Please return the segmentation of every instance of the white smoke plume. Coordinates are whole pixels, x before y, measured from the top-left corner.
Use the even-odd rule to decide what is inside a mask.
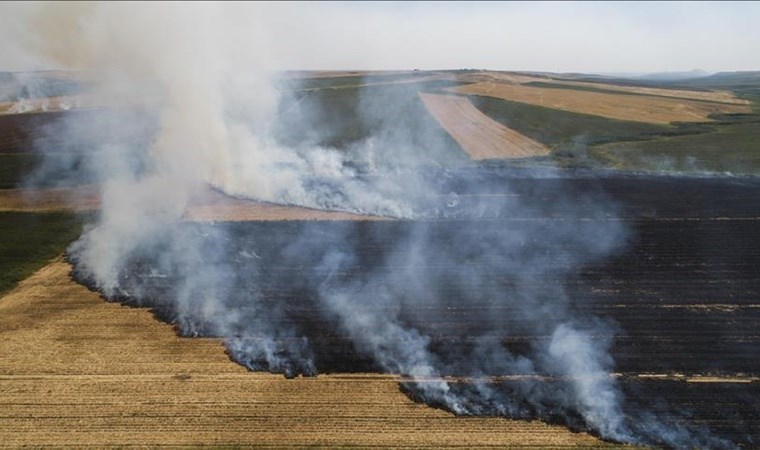
[[[497,414],[520,417],[563,416],[609,439],[679,446],[691,441],[688,433],[671,441],[664,432],[633,426],[624,413],[622,393],[609,374],[614,365],[609,353],[611,329],[608,324],[575,314],[560,281],[577,267],[604,258],[624,244],[625,229],[615,222],[583,227],[572,221],[536,225],[531,221],[506,225],[489,219],[501,217],[534,217],[572,210],[575,200],[561,198],[547,206],[528,205],[507,196],[501,204],[461,204],[456,193],[430,201],[448,172],[428,172],[439,141],[426,127],[398,126],[406,120],[400,99],[362,95],[358,107],[363,120],[375,125],[375,134],[341,150],[320,145],[290,145],[275,132],[281,91],[274,85],[281,43],[271,41],[271,27],[309,26],[296,6],[183,3],[103,3],[4,4],[0,17],[14,19],[3,34],[14,33],[14,58],[34,63],[87,71],[97,103],[108,106],[100,112],[64,119],[55,131],[66,137],[70,146],[94,146],[89,168],[101,182],[103,205],[97,222],[68,250],[78,276],[111,298],[153,307],[188,335],[201,334],[225,337],[231,357],[250,368],[294,375],[317,373],[311,341],[287,320],[287,306],[266,298],[260,287],[270,270],[257,252],[265,243],[245,225],[187,224],[180,219],[195,194],[210,185],[232,195],[278,203],[414,219],[447,218],[448,228],[438,228],[433,221],[420,221],[399,230],[399,238],[374,266],[360,273],[355,267],[365,262],[354,244],[357,231],[348,223],[299,230],[274,243],[278,259],[303,269],[292,282],[314,295],[328,317],[348,336],[355,350],[383,370],[412,377],[408,386],[418,398],[460,414]],[[422,305],[455,306],[451,303],[480,301],[485,296],[491,305],[482,314],[484,326],[472,336],[472,346],[463,350],[432,349],[434,333],[414,311]],[[526,329],[551,337],[523,354],[504,348],[500,334],[521,331],[502,329],[507,314],[515,314]],[[475,378],[518,375],[529,377],[505,390],[486,381],[457,386],[445,380],[450,374]],[[456,182],[471,192],[486,192],[491,186],[483,180],[464,177]],[[571,380],[559,385],[543,385],[530,377],[545,376]],[[327,110],[313,126],[317,132],[330,118]],[[454,219],[486,219],[476,224],[457,225]],[[435,261],[462,261],[455,271]],[[614,206],[599,206],[600,214],[614,214]],[[307,106],[295,102],[295,118]],[[304,42],[287,42],[289,53]]]

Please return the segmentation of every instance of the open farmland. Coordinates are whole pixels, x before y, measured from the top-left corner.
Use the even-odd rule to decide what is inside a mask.
[[[749,121],[745,123],[729,123],[716,127],[712,132],[705,134],[673,136],[666,136],[639,142],[613,142],[590,148],[589,154],[606,166],[626,170],[684,172],[714,172],[747,175],[757,175],[760,171],[760,121]]]
[[[98,209],[100,205],[100,194],[95,186],[84,186],[75,188],[20,189],[0,189],[0,211],[46,212],[55,211],[89,211]]]
[[[154,320],[149,311],[106,303],[96,294],[69,280],[70,265],[55,260],[0,300],[0,405],[0,446],[88,446],[103,447],[140,445],[151,446],[296,446],[407,447],[512,446],[541,448],[554,447],[608,447],[589,435],[538,422],[514,421],[496,418],[461,418],[411,401],[399,390],[397,378],[391,375],[361,374],[338,374],[288,380],[278,375],[250,373],[228,360],[220,340],[178,338],[170,326]]]
[[[354,214],[345,212],[312,209],[303,207],[280,205],[231,197],[212,189],[205,189],[198,193],[185,211],[184,219],[191,221],[268,221],[313,220],[383,220],[384,218],[375,216]]]
[[[27,99],[11,102],[0,102],[0,115],[19,114],[50,112],[59,112],[74,109],[90,108],[94,107],[93,100],[87,96],[73,96],[45,97],[42,98]]]
[[[612,141],[629,141],[647,139],[653,136],[683,132],[690,133],[701,131],[695,128],[687,129],[679,129],[664,125],[651,124],[639,122],[615,120],[593,115],[577,113],[511,101],[485,96],[469,96],[472,103],[480,110],[491,118],[551,148],[555,155],[570,150],[579,149],[585,151],[585,146]]]
[[[185,446],[292,445],[428,447],[462,446],[608,446],[592,436],[541,422],[486,418],[462,418],[412,401],[407,378],[384,374],[315,303],[314,287],[303,282],[308,268],[318,266],[329,251],[352,247],[360,259],[339,277],[359,277],[384,259],[409,233],[438,236],[445,248],[450,233],[466,228],[476,233],[495,228],[519,237],[526,228],[547,229],[558,227],[588,234],[603,223],[620,222],[630,233],[626,248],[610,260],[578,268],[563,284],[580,314],[612,319],[620,325],[612,349],[616,364],[613,375],[628,398],[626,413],[654,410],[666,423],[671,413],[749,449],[758,441],[760,411],[754,401],[760,394],[757,267],[758,183],[753,179],[702,179],[560,171],[559,179],[514,171],[505,165],[471,162],[466,154],[500,147],[485,159],[517,156],[503,145],[516,134],[522,147],[582,156],[618,168],[651,170],[658,154],[684,153],[673,167],[686,171],[707,167],[755,169],[757,125],[751,114],[713,116],[711,124],[677,125],[618,119],[485,96],[451,96],[440,89],[452,86],[446,78],[431,82],[421,73],[414,83],[387,78],[380,87],[334,74],[311,89],[294,94],[298,112],[281,118],[282,137],[297,146],[332,145],[344,152],[387,129],[400,132],[377,148],[417,153],[430,177],[440,180],[433,202],[442,208],[496,212],[504,199],[517,199],[534,208],[475,220],[466,214],[449,220],[405,221],[248,201],[208,190],[198,194],[186,211],[182,227],[205,231],[221,229],[230,242],[206,241],[219,252],[239,252],[239,268],[248,269],[246,258],[267,261],[261,287],[266,304],[286,306],[286,318],[308,336],[315,349],[320,377],[287,380],[278,375],[248,372],[229,361],[220,339],[176,337],[176,311],[162,300],[172,297],[172,281],[148,260],[135,261],[130,283],[144,284],[156,316],[175,325],[175,330],[153,319],[149,311],[112,304],[70,280],[70,265],[57,259],[0,300],[0,422],[0,445],[120,446],[133,444]],[[94,186],[62,189],[0,189],[0,208],[6,236],[15,236],[2,264],[20,269],[0,287],[6,290],[55,256],[78,234],[83,218],[59,212],[98,210],[101,200]],[[479,313],[494,306],[488,297],[463,307],[456,292],[440,286],[443,302],[418,305],[424,312],[404,311],[400,314],[430,335],[434,352],[467,351],[470,337],[489,327],[506,331],[496,338],[517,355],[550,337],[521,325],[517,307],[506,302],[488,321]],[[10,142],[6,170],[0,170],[2,187],[12,187],[36,161],[26,152],[33,137]],[[418,261],[422,267],[462,267],[488,274],[482,260],[461,258]],[[536,83],[538,79],[514,74],[474,74],[469,81],[480,83]],[[313,253],[283,255],[294,236],[319,236]],[[524,380],[504,375],[490,379],[495,389],[509,393]],[[508,297],[516,283],[500,277],[487,284]],[[575,85],[575,91],[607,95],[618,88]],[[568,381],[538,374],[534,379],[562,390]],[[453,388],[466,390],[472,380],[452,372]],[[390,118],[365,113],[391,102]],[[618,95],[622,102],[655,94],[630,91]],[[48,124],[59,112],[0,117],[42,117]],[[598,207],[609,202],[621,206],[606,217]],[[551,423],[559,421],[579,431],[579,424],[535,414]],[[568,197],[574,199],[547,211],[543,206]],[[405,141],[408,132],[416,145],[392,146]],[[329,88],[336,78],[344,78],[341,89]],[[544,86],[547,94],[568,89]],[[122,296],[121,302],[136,303],[136,297]],[[583,251],[562,243],[570,253]],[[31,137],[38,131],[26,121]]]
[[[419,94],[428,110],[470,156],[473,160],[521,158],[549,155],[549,149],[543,145],[491,119],[476,108],[467,97],[424,93]]]
[[[522,83],[531,86],[551,86],[569,89],[587,89],[592,92],[616,92],[659,97],[669,97],[681,99],[698,100],[716,103],[722,103],[747,106],[751,103],[748,100],[737,97],[735,93],[725,90],[717,90],[677,89],[665,87],[655,87],[628,85],[620,85],[609,83],[598,83],[583,81],[569,81],[558,78],[553,78],[548,80],[536,78]]]
[[[37,112],[39,113],[17,114],[0,114],[0,154],[5,153],[13,153],[28,152],[32,150],[36,139],[42,137],[46,126],[47,126],[63,116],[64,112]]]
[[[305,268],[317,266],[324,254],[337,246],[354,246],[359,259],[341,270],[340,277],[361,277],[367,267],[375,267],[403,236],[422,234],[440,240],[443,249],[451,234],[464,227],[474,230],[494,229],[520,236],[526,227],[546,230],[573,229],[578,233],[592,233],[607,221],[622,222],[631,232],[627,247],[611,260],[588,265],[567,277],[563,284],[580,313],[616,320],[620,327],[611,352],[616,361],[615,374],[629,400],[624,407],[632,417],[654,410],[666,424],[671,413],[698,427],[706,426],[719,436],[748,447],[757,439],[759,410],[753,400],[760,392],[757,352],[760,345],[756,331],[759,322],[756,229],[760,214],[755,198],[760,194],[760,185],[754,180],[723,180],[657,177],[603,177],[579,174],[570,178],[513,178],[509,171],[450,173],[443,192],[455,189],[461,193],[458,208],[497,206],[504,198],[516,198],[537,208],[486,220],[315,222],[241,222],[215,225],[224,228],[237,265],[252,264],[234,255],[240,252],[252,254],[267,264],[247,269],[264,271],[256,279],[265,305],[287,304],[287,320],[308,337],[320,373],[378,371],[373,361],[358,353],[340,327],[322,313]],[[464,304],[442,284],[428,303],[416,301],[414,310],[401,309],[404,319],[431,337],[431,349],[442,356],[466,353],[471,337],[485,330],[498,330],[502,344],[517,354],[550,337],[521,323],[517,280],[496,276],[479,287],[484,294]],[[136,282],[154,298],[172,297],[173,273],[151,276],[157,269],[150,260],[137,258],[122,287],[130,292]],[[293,236],[321,236],[307,252],[289,256],[288,243]],[[617,217],[599,215],[599,188],[622,206]],[[464,264],[460,259],[419,261],[417,270],[432,270]],[[155,303],[156,314],[169,322],[177,316],[170,303]],[[475,176],[493,190],[468,193],[467,178]],[[510,393],[521,380],[493,380],[494,388]],[[546,210],[541,206],[567,196],[583,200]],[[486,262],[462,254],[471,270],[487,271]],[[503,304],[494,310],[494,298],[485,293],[501,291]],[[560,390],[563,380],[545,380]],[[227,305],[244,311],[245,302]],[[204,245],[220,247],[212,237]],[[145,300],[125,297],[127,303]],[[541,244],[525,241],[527,247]],[[374,304],[357,307],[379,308]]]
[[[44,265],[51,259],[61,254],[69,243],[78,237],[81,232],[84,217],[68,212],[35,213],[19,212],[0,212],[0,277],[0,294],[4,293]]]
[[[501,83],[477,83],[448,89],[452,92],[487,96],[567,111],[596,115],[613,119],[658,124],[666,124],[674,122],[688,122],[709,121],[712,114],[739,113],[749,113],[752,109],[746,105],[730,104],[638,95],[634,96],[569,89],[560,89]]]
[[[280,220],[377,220],[382,218],[342,212],[319,210],[295,206],[289,206],[231,197],[209,188],[204,188],[197,193],[187,207],[183,217],[187,220],[196,221],[246,221],[255,220],[259,221]],[[101,206],[100,194],[96,186],[84,186],[75,188],[27,189],[0,189],[0,212],[17,212],[36,213],[59,212],[89,212],[98,210]]]

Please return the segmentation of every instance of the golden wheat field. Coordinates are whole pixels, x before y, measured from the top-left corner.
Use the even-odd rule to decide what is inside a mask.
[[[658,124],[666,124],[674,122],[690,122],[709,121],[709,115],[720,113],[748,113],[752,111],[748,105],[700,101],[689,99],[641,95],[616,94],[567,89],[558,89],[517,84],[485,81],[449,88],[451,92],[462,94],[488,96],[496,98],[578,113],[595,115],[613,119]]]
[[[738,105],[751,105],[750,100],[739,98],[732,92],[720,90],[700,90],[680,89],[661,87],[651,87],[582,81],[561,78],[556,75],[552,76],[540,76],[509,72],[485,71],[458,75],[455,79],[464,83],[480,83],[523,84],[541,82],[560,86],[590,88],[634,94],[697,100]]]
[[[134,446],[278,446],[423,447],[431,448],[488,446],[499,447],[609,447],[592,436],[537,422],[515,421],[497,418],[463,418],[410,401],[400,390],[395,376],[374,374],[335,374],[289,380],[276,374],[250,373],[228,359],[219,339],[178,338],[171,326],[157,321],[149,311],[104,302],[98,295],[69,280],[70,266],[59,259],[48,264],[0,300],[0,422],[0,445],[8,447],[30,446],[111,447]]]
[[[597,88],[643,95],[647,95],[685,99],[696,100],[745,106],[750,105],[751,101],[736,97],[734,93],[727,91],[704,91],[662,88],[654,87],[628,86],[611,84],[602,84],[589,82],[556,80],[551,80],[552,83],[569,86],[575,86]],[[538,78],[531,81],[540,81]]]

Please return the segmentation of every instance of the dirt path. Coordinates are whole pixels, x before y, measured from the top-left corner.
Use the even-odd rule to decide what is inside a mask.
[[[521,158],[548,155],[550,150],[545,146],[493,120],[481,112],[471,103],[467,97],[459,96],[424,93],[418,93],[427,109],[441,125],[474,160],[492,159],[502,159]]]
[[[306,445],[392,447],[500,446],[551,447],[605,446],[593,437],[537,422],[512,421],[498,418],[462,418],[413,402],[400,392],[394,376],[369,374],[333,375],[288,380],[280,376],[248,372],[228,360],[219,340],[178,338],[170,326],[156,321],[148,311],[106,303],[96,294],[69,280],[70,265],[56,260],[30,277],[0,300],[0,446],[88,446],[105,447],[135,445],[206,446],[301,446]]]

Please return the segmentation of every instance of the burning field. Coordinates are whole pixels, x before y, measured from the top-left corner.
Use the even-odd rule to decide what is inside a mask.
[[[618,385],[627,427],[643,423],[661,433],[648,439],[681,447],[685,441],[706,446],[751,446],[757,439],[757,325],[759,316],[755,228],[760,214],[754,201],[760,190],[756,181],[638,176],[603,176],[579,173],[535,178],[513,171],[479,169],[450,172],[439,190],[459,194],[432,197],[450,211],[447,218],[418,221],[305,221],[183,222],[174,232],[198,237],[198,246],[224,250],[213,258],[193,262],[164,244],[137,252],[125,261],[111,300],[152,308],[154,315],[193,339],[180,338],[143,311],[110,304],[69,280],[70,265],[57,260],[1,299],[4,343],[2,365],[4,443],[12,444],[122,445],[137,441],[151,445],[246,444],[402,445],[442,447],[468,441],[470,445],[601,446],[605,443],[540,422],[458,417],[411,400],[453,410],[436,395],[441,382],[465,413],[540,419],[586,430],[583,416],[568,415],[552,398],[587,384]],[[500,348],[526,360],[555,336],[529,317],[547,306],[569,310],[538,313],[542,322],[569,314],[596,331],[584,338],[592,348],[608,344],[616,365],[603,372],[503,371],[491,357]],[[372,350],[376,338],[384,346],[393,345],[377,316],[427,336],[427,352],[443,366],[428,375],[367,375],[388,370]],[[611,259],[573,265],[580,237],[602,231],[622,233],[628,243]],[[388,292],[352,291],[351,318],[342,317],[323,297],[326,288],[363,289],[351,283],[369,278],[374,288],[398,286],[389,303]],[[194,289],[222,289],[213,295],[228,299],[223,309],[209,310],[202,297],[182,294],[195,275],[230,265],[220,286],[203,279]],[[509,261],[496,261],[482,246],[515,236],[519,239]],[[546,273],[527,271],[523,266],[538,255],[555,262]],[[486,275],[467,291],[459,274],[464,269]],[[244,368],[320,375],[315,378],[248,373]],[[541,205],[514,216],[504,201]],[[415,342],[414,334],[384,350],[399,352]],[[447,281],[415,286],[406,276]],[[616,204],[615,215],[599,214],[599,203]],[[77,278],[94,287],[86,272],[74,269]],[[393,254],[408,247],[415,252],[403,258]],[[586,199],[573,205],[548,199]],[[415,433],[419,427],[446,432]],[[561,285],[553,285],[558,273],[563,273]],[[183,258],[185,266],[164,259]],[[352,258],[335,258],[336,249]],[[398,246],[412,238],[417,246]],[[558,241],[546,240],[564,229]],[[544,298],[528,298],[525,289]]]
[[[633,177],[514,178],[512,173],[467,171],[450,177],[442,191],[458,189],[458,199],[444,198],[452,211],[447,218],[427,221],[343,222],[244,222],[203,225],[188,223],[173,232],[199,236],[199,247],[228,248],[195,268],[166,260],[172,244],[128,259],[110,297],[132,305],[151,306],[159,318],[177,325],[183,335],[223,336],[231,358],[252,370],[268,370],[287,374],[394,372],[409,377],[402,385],[410,397],[463,415],[500,415],[530,419],[539,418],[584,431],[598,399],[576,404],[564,393],[608,389],[608,412],[620,414],[617,432],[625,429],[636,442],[680,447],[693,444],[711,447],[749,445],[756,440],[758,383],[756,362],[758,313],[754,233],[760,213],[752,200],[760,191],[755,181],[715,181],[710,179]],[[611,260],[573,261],[589,249],[585,236],[609,240],[623,232],[629,241]],[[237,266],[236,273],[222,272],[225,282],[210,288],[227,301],[222,309],[209,310],[202,299],[187,291],[209,288],[208,280],[196,283],[212,267]],[[540,354],[568,341],[574,346],[565,366],[532,367],[541,363]],[[538,205],[517,215],[503,206],[505,201]],[[488,248],[513,238],[507,260]],[[616,364],[594,368],[600,353],[609,351]],[[619,204],[614,216],[599,213],[599,202]],[[466,187],[476,177],[476,186],[510,186],[510,191]],[[557,322],[578,324],[566,329],[560,342],[555,327]],[[74,271],[83,283],[95,285],[85,272]],[[548,200],[568,197],[586,199],[580,203]],[[490,211],[494,213],[473,218],[473,211]],[[425,374],[412,373],[428,363]]]
[[[497,418],[459,418],[411,401],[399,391],[397,376],[374,374],[335,374],[289,381],[278,375],[251,373],[229,361],[218,339],[186,339],[177,337],[171,327],[155,320],[147,311],[106,303],[97,295],[70,281],[70,266],[59,259],[45,267],[0,299],[0,327],[3,344],[0,348],[0,398],[4,407],[0,416],[0,437],[4,446],[21,447],[31,443],[37,446],[107,447],[132,445],[136,442],[146,446],[294,446],[313,445],[336,446],[453,447],[465,440],[474,446],[608,446],[584,433],[571,433],[561,427],[538,422],[508,421]]]
[[[263,30],[276,21],[255,5],[129,5],[73,4],[64,13],[51,4],[17,7],[34,25],[56,18],[54,32],[38,26],[28,53],[89,71],[67,77],[58,72],[3,74],[0,86],[0,215],[9,238],[0,244],[5,294],[0,300],[0,440],[13,446],[240,445],[303,446],[650,446],[670,448],[751,448],[760,441],[760,336],[760,290],[758,240],[760,182],[754,177],[717,176],[714,170],[621,172],[614,158],[635,161],[636,149],[685,140],[725,143],[726,136],[751,146],[759,116],[751,82],[727,91],[709,86],[634,85],[555,75],[482,71],[280,71],[272,61],[275,43]]]

